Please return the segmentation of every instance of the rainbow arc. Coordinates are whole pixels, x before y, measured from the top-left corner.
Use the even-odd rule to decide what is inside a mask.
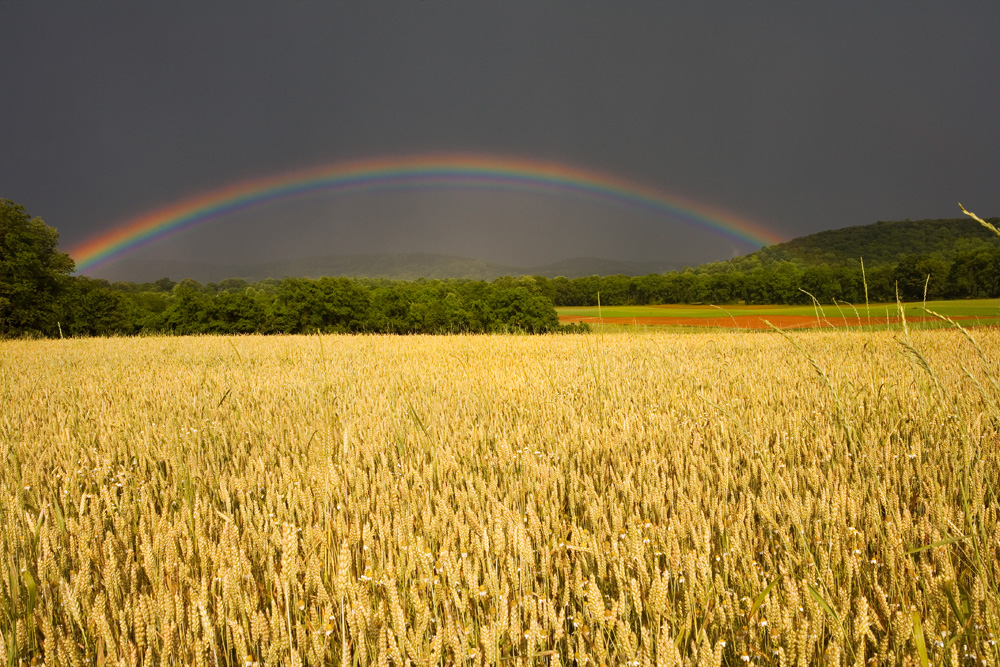
[[[646,210],[715,232],[752,248],[783,241],[772,231],[723,209],[666,193],[612,176],[559,163],[491,156],[451,154],[434,154],[343,162],[243,181],[191,197],[134,218],[80,244],[70,250],[79,273],[86,272],[177,232],[199,226],[232,214],[282,200],[322,193],[345,194],[385,190],[430,189],[479,189],[521,192],[538,192],[577,197],[588,197]]]

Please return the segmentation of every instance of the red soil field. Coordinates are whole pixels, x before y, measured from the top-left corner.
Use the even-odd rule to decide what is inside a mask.
[[[770,315],[765,316],[751,315],[742,315],[714,317],[608,317],[600,318],[569,315],[558,318],[561,324],[582,322],[591,323],[640,325],[658,325],[758,329],[770,328],[766,321],[781,329],[856,327],[860,325],[880,325],[901,322],[900,317],[827,317],[818,319],[814,316]],[[920,322],[937,321],[935,317],[922,316],[918,317],[907,317],[907,322]],[[976,319],[966,317],[954,318],[955,319]]]

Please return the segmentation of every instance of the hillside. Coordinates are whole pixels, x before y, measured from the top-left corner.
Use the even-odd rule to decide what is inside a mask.
[[[699,270],[710,272],[744,271],[757,266],[766,266],[785,261],[801,266],[858,267],[863,258],[866,268],[894,264],[903,256],[924,255],[949,262],[957,255],[979,247],[1000,249],[1000,238],[969,218],[929,220],[881,221],[872,224],[825,231],[797,238],[787,242],[764,248],[756,252],[730,260],[699,266]],[[990,222],[999,223],[1000,218],[991,218]]]
[[[480,280],[491,280],[504,276],[534,276],[575,278],[620,275],[636,277],[681,270],[683,266],[673,262],[615,260],[591,257],[573,258],[543,265],[524,267],[494,263],[478,259],[428,253],[364,254],[323,256],[252,264],[216,264],[190,261],[124,260],[99,269],[92,276],[112,281],[149,282],[165,277],[175,280],[191,278],[204,283],[235,277],[255,281],[271,278],[297,277],[316,278],[324,276],[405,280],[450,278]],[[950,263],[958,256],[980,248],[1000,250],[1000,238],[968,218],[938,220],[886,221],[825,231],[801,237],[732,259],[693,267],[696,273],[745,272],[786,262],[802,267],[818,266],[858,268],[862,257],[866,268],[894,265],[904,256],[928,256]],[[990,218],[993,223],[1000,224],[1000,218]]]
[[[317,257],[252,264],[215,264],[199,262],[143,260],[118,262],[94,272],[93,276],[113,281],[148,282],[164,277],[178,280],[189,278],[204,282],[215,282],[228,278],[242,278],[253,281],[270,278],[297,277],[317,278],[322,276],[380,278],[400,280],[461,278],[459,279],[490,280],[503,276],[537,275],[552,278],[559,276],[570,278],[597,275],[620,275],[639,276],[683,268],[680,264],[665,262],[646,262],[589,258],[573,258],[549,264],[530,267],[520,267],[455,256],[425,253],[363,254]]]

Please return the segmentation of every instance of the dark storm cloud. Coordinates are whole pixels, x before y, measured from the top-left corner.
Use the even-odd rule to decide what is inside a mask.
[[[114,3],[0,2],[6,30],[0,45],[0,71],[5,93],[0,130],[0,196],[14,199],[59,229],[66,247],[143,211],[237,180],[346,159],[427,151],[466,151],[559,160],[609,173],[729,209],[789,236],[883,219],[955,216],[957,199],[988,216],[1000,211],[1000,130],[996,121],[1000,98],[1000,49],[994,35],[1000,16],[996,3],[659,3],[431,3]],[[725,257],[737,250],[717,237],[566,203],[444,195],[366,204],[364,200],[303,204],[181,236],[146,252],[257,257],[272,252],[315,254],[317,246],[356,252],[416,243],[499,261],[532,263],[546,253],[556,260],[571,253],[649,259],[663,252],[697,261]],[[540,230],[527,253],[511,243],[533,225]]]

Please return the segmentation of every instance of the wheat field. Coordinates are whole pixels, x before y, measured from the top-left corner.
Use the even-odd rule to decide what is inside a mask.
[[[0,342],[0,663],[62,665],[580,665],[994,665],[999,663],[1000,491],[1000,331],[744,333],[406,337],[352,336],[144,338]]]

